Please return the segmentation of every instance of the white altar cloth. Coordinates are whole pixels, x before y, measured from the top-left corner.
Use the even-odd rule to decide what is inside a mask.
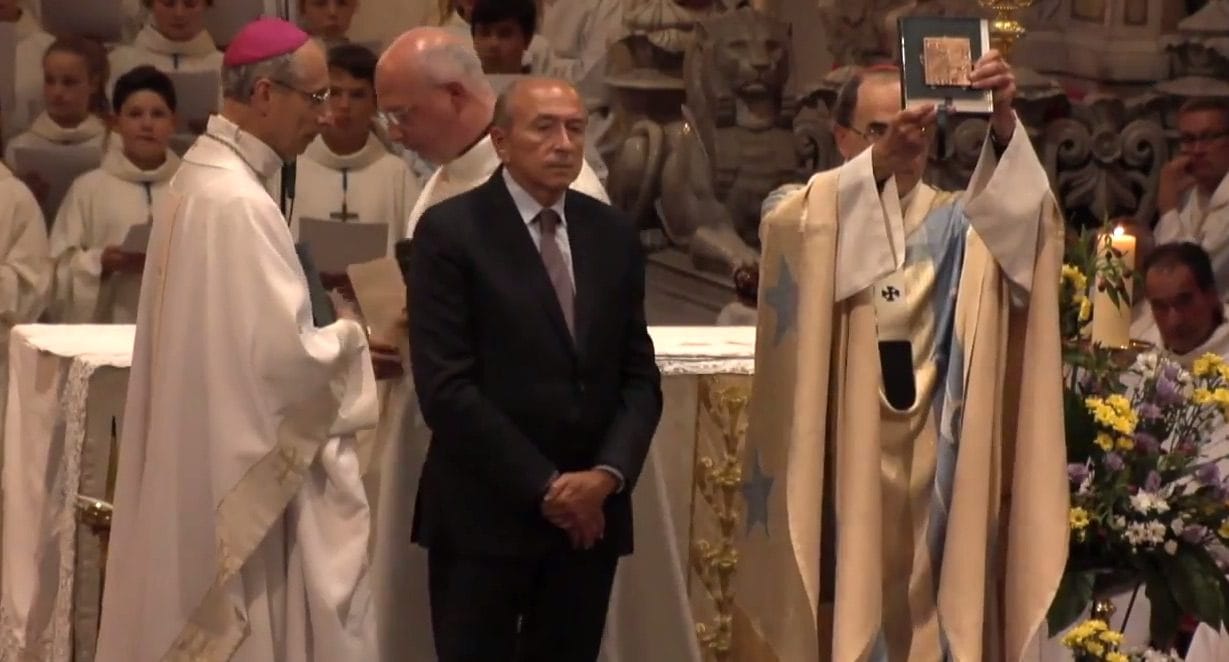
[[[10,333],[9,386],[4,430],[3,501],[3,531],[0,546],[0,660],[32,659],[47,662],[68,662],[73,659],[74,566],[76,561],[75,501],[79,491],[90,378],[101,367],[128,368],[135,329],[131,326],[19,325]],[[117,404],[123,402],[124,393],[107,393]]]

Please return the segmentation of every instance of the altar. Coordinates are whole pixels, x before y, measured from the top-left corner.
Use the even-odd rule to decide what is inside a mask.
[[[11,332],[10,385],[4,430],[3,531],[0,546],[0,659],[51,662],[87,662],[94,659],[105,558],[105,525],[80,518],[78,505],[109,500],[113,487],[111,460],[121,429],[134,326],[20,325]],[[663,377],[664,415],[634,495],[636,553],[621,562],[613,592],[602,656],[606,662],[699,661],[704,647],[721,647],[723,640],[714,634],[697,637],[697,628],[713,634],[718,619],[704,570],[709,542],[693,540],[692,519],[697,500],[704,509],[703,487],[714,471],[738,462],[744,419],[740,412],[750,394],[755,329],[750,327],[654,327],[650,329]],[[426,612],[395,615],[411,640],[429,642],[430,623]],[[417,660],[411,653],[388,659]]]

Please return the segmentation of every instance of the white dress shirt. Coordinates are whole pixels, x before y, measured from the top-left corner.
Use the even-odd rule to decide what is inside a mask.
[[[523,219],[536,247],[541,251],[541,242],[542,238],[540,225],[534,222],[539,213],[543,210],[544,206],[535,200],[510,174],[505,167],[502,171],[502,176],[516,206]],[[564,210],[564,200],[566,196],[562,195],[555,204],[550,207],[559,217],[560,223],[555,232],[556,242],[562,255],[575,291],[575,279],[569,238],[566,230],[567,222]]]

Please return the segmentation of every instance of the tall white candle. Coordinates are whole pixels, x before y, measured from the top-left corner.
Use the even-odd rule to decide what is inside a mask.
[[[1093,299],[1091,341],[1109,348],[1126,348],[1130,342],[1130,328],[1132,312],[1128,301],[1120,299],[1116,305],[1107,291],[1103,289],[1098,282]],[[1131,276],[1135,267],[1136,237],[1127,234],[1120,225],[1110,234],[1108,242],[1102,240],[1098,242],[1099,264],[1109,259],[1111,248],[1122,255],[1121,259],[1126,272],[1124,284],[1128,298],[1133,294],[1132,280]]]

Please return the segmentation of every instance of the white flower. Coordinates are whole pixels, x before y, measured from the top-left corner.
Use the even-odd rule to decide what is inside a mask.
[[[1126,520],[1124,516],[1118,515],[1113,517],[1110,521],[1111,529],[1116,530],[1123,530],[1126,526]]]
[[[1169,506],[1165,499],[1155,494],[1140,490],[1137,494],[1132,496],[1130,500],[1133,508],[1141,514],[1148,514],[1150,511],[1158,513],[1164,513],[1169,511]]]
[[[1171,522],[1170,529],[1174,535],[1181,535],[1185,528],[1185,524],[1180,517],[1175,519]]]
[[[1172,556],[1176,554],[1178,550],[1178,546],[1177,542],[1173,540],[1168,540],[1170,541],[1165,542],[1164,547],[1165,551]]]

